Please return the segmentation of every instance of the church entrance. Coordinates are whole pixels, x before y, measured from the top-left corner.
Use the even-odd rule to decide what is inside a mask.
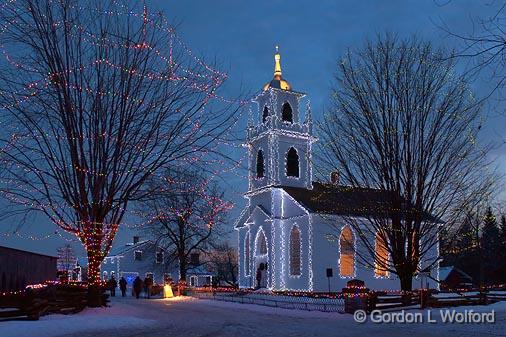
[[[256,289],[263,288],[267,288],[267,270],[268,266],[267,262],[257,262],[256,266],[256,271],[255,278],[256,282],[255,287]]]

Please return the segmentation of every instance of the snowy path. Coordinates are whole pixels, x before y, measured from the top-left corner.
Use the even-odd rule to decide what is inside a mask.
[[[0,321],[0,337],[22,337],[77,336],[82,337],[91,336],[96,337],[99,332],[101,336],[218,336],[345,336],[349,337],[384,336],[428,336],[436,334],[442,336],[506,336],[506,302],[484,307],[468,307],[468,309],[487,312],[494,309],[496,313],[496,324],[445,324],[441,323],[431,324],[376,324],[369,322],[362,324],[356,323],[351,315],[270,308],[261,306],[192,299],[142,300],[114,298],[112,302],[112,307],[107,309],[88,309],[77,315],[65,316],[57,315],[45,316],[39,321]],[[459,308],[460,312],[466,308]]]

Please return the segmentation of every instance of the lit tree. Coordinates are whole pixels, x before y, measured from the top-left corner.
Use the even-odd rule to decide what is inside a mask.
[[[0,155],[3,168],[2,193],[15,205],[22,205],[24,211],[41,211],[61,228],[77,236],[86,249],[88,260],[88,280],[91,286],[100,284],[100,263],[108,253],[129,204],[150,191],[141,188],[162,166],[184,162],[199,162],[215,148],[215,144],[234,122],[232,104],[216,104],[217,91],[226,76],[194,56],[177,36],[162,14],[149,14],[146,8],[127,1],[31,0],[14,0],[0,3],[0,44],[4,57],[0,66],[0,99],[2,134]]]
[[[203,255],[209,253],[209,249],[213,247],[223,233],[224,215],[233,206],[225,200],[217,185],[204,176],[201,172],[194,169],[168,169],[163,178],[152,179],[149,188],[155,192],[150,193],[150,197],[143,201],[143,208],[138,214],[147,220],[145,228],[151,231],[158,245],[171,255],[172,259],[167,259],[166,263],[170,264],[177,261],[179,268],[180,281],[185,281],[188,269],[196,266],[191,263],[192,254]],[[198,261],[202,265],[208,261]]]
[[[446,53],[414,38],[401,41],[392,36],[380,37],[374,42],[368,42],[362,50],[346,53],[338,66],[337,82],[332,94],[332,105],[319,125],[321,170],[326,172],[339,171],[344,183],[353,188],[369,188],[381,192],[381,204],[370,203],[362,212],[366,217],[365,221],[348,220],[355,229],[361,248],[358,253],[359,262],[370,268],[376,267],[398,275],[403,290],[411,290],[413,276],[418,272],[419,262],[425,259],[425,268],[435,264],[438,258],[429,254],[438,240],[438,234],[444,224],[449,227],[473,201],[484,193],[484,188],[491,182],[484,173],[486,149],[477,146],[476,137],[480,128],[480,111],[464,79],[454,72],[454,62]],[[379,256],[375,247],[376,234],[386,245],[389,260]]]

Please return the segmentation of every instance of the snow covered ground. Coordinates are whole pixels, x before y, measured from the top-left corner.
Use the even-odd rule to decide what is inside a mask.
[[[188,298],[178,299],[136,300],[132,298],[113,298],[110,309],[87,309],[79,314],[66,316],[58,315],[44,316],[38,321],[0,321],[0,337],[15,337],[77,336],[82,337],[91,336],[96,337],[98,333],[103,336],[256,336],[355,336],[359,337],[374,336],[430,336],[436,333],[441,336],[506,336],[506,301],[489,306],[463,307],[456,309],[460,312],[471,309],[478,312],[486,312],[495,311],[495,324],[456,324],[442,323],[439,318],[437,323],[395,324],[379,324],[368,321],[362,324],[355,322],[352,315],[345,314],[301,311],[275,308],[254,305]],[[433,317],[438,318],[439,310],[433,310]],[[419,312],[426,316],[426,311],[412,310],[408,312]]]

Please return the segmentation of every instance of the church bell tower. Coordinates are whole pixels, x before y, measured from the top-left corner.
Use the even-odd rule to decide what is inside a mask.
[[[274,72],[273,79],[264,85],[261,93],[253,100],[258,106],[257,113],[250,116],[247,132],[247,143],[249,154],[249,194],[267,187],[278,186],[288,186],[312,189],[312,166],[311,153],[312,143],[317,140],[312,135],[313,124],[309,104],[307,105],[303,122],[300,111],[301,101],[305,94],[293,90],[291,84],[282,77],[281,62],[281,56],[277,46],[274,56]]]

